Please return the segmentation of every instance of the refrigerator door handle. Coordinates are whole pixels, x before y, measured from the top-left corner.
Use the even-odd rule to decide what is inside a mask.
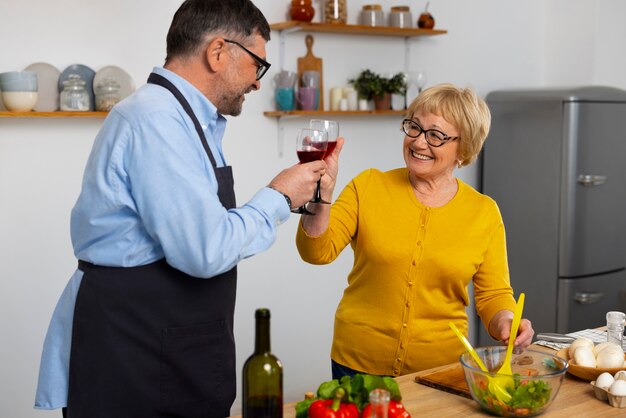
[[[579,174],[577,181],[584,186],[588,187],[591,186],[595,186],[600,185],[606,182],[607,180],[607,176],[597,175],[583,174]]]
[[[576,292],[574,298],[575,301],[579,303],[584,305],[596,303],[601,300],[604,296],[604,294],[599,292]]]

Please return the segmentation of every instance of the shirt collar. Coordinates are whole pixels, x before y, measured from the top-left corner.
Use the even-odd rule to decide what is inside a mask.
[[[225,130],[226,122],[226,118],[218,113],[216,106],[209,100],[193,85],[188,81],[175,73],[162,67],[154,67],[153,72],[167,78],[181,92],[188,102],[204,131],[208,130],[210,135],[206,136],[213,138],[216,142],[218,154],[224,162],[221,147],[222,140]]]

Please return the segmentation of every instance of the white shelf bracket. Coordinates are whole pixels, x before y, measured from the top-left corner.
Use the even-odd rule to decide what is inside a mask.
[[[410,70],[410,59],[411,51],[410,44],[411,38],[409,37],[405,37],[404,40],[404,71],[407,75],[408,74]]]

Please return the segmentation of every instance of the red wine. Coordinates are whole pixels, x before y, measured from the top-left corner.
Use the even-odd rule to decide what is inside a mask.
[[[247,403],[244,405],[243,416],[255,418],[282,418],[283,414],[283,403],[281,398],[274,396],[255,396],[253,397],[249,397]]]
[[[313,149],[311,150],[298,150],[297,152],[298,158],[301,163],[306,163],[314,161],[323,159],[323,158],[327,150],[321,150]]]
[[[328,157],[334,150],[336,146],[337,142],[335,141],[330,141],[328,142],[327,143],[327,147],[324,158]]]

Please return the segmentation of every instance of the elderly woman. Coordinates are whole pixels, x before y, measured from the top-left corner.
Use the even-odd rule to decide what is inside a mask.
[[[508,343],[515,302],[509,280],[504,225],[496,203],[454,176],[454,170],[475,161],[489,130],[490,116],[486,103],[471,90],[458,88],[450,84],[441,84],[423,91],[409,106],[401,127],[405,135],[402,150],[406,167],[384,172],[374,169],[365,170],[349,183],[332,206],[320,204],[311,206],[315,215],[304,215],[295,239],[302,259],[313,264],[331,263],[349,243],[354,251],[354,265],[347,278],[348,284],[336,312],[331,356],[334,379],[359,372],[396,376],[455,362],[464,349],[448,326],[451,321],[467,334],[468,324],[466,309],[469,303],[468,286],[473,281],[476,308],[485,327],[494,339]],[[322,181],[322,196],[326,201],[332,197],[339,153],[338,149],[327,161],[328,170]],[[514,344],[519,348],[525,348],[531,343],[534,332],[529,321],[523,318]]]

